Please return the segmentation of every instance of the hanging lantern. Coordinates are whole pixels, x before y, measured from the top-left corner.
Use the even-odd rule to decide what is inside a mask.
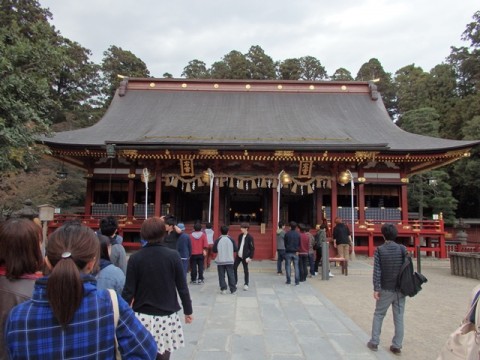
[[[210,174],[209,170],[206,170],[202,172],[201,180],[205,183],[207,183],[207,185],[210,181]]]
[[[349,183],[352,179],[352,175],[350,171],[344,171],[340,173],[337,178],[338,183],[343,186]]]
[[[280,177],[280,182],[281,180],[282,185],[287,185],[291,183],[292,183],[292,179],[288,173],[284,171],[283,171]]]

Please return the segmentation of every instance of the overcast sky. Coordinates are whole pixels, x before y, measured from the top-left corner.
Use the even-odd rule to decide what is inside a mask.
[[[208,67],[232,50],[237,50],[245,54],[252,45],[258,45],[275,61],[310,55],[318,59],[331,76],[337,68],[344,67],[355,77],[361,65],[372,58],[377,58],[387,72],[393,73],[404,66],[414,64],[421,67],[426,71],[443,62],[450,53],[450,47],[468,45],[459,39],[475,12],[480,10],[480,4],[473,0],[351,0],[326,1],[322,0],[245,0],[239,1],[215,0],[39,0],[41,5],[50,9],[53,15],[53,24],[62,35],[93,51],[92,62],[101,63],[103,52],[113,45],[130,51],[145,62],[152,76],[160,77],[167,72],[179,78],[184,68],[193,59],[204,61]]]

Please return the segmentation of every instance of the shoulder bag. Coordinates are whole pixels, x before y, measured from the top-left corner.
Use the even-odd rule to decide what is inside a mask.
[[[112,289],[108,289],[108,291],[112,301],[113,312],[114,316],[114,325],[115,333],[114,337],[115,345],[115,359],[119,360],[123,359],[119,350],[118,343],[116,335],[116,330],[118,322],[119,316],[119,309],[118,300],[116,292]]]
[[[476,360],[480,359],[480,306],[477,306],[479,297],[478,293],[476,298],[461,324],[448,338],[439,355],[437,360],[457,360],[461,359],[466,360]],[[472,313],[475,312],[475,323],[470,322]]]

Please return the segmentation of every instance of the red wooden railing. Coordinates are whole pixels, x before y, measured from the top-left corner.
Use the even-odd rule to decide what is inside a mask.
[[[377,220],[366,222],[362,224],[355,223],[355,253],[364,254],[372,257],[376,247],[383,243],[383,238],[381,234],[381,227],[383,223],[388,222],[394,223],[398,230],[398,240],[404,244],[415,256],[422,254],[444,258],[448,257],[448,251],[478,251],[476,248],[454,245],[446,246],[443,220],[426,220],[422,222],[413,219],[406,221],[384,220]],[[256,259],[270,259],[275,255],[274,230],[270,225],[263,228],[259,225],[252,225],[250,231],[256,240],[257,253]],[[117,216],[119,223],[119,234],[125,237],[124,245],[127,249],[132,250],[140,248],[140,242],[132,240],[133,234],[137,236],[144,218],[140,217],[129,219],[125,216]],[[49,233],[61,225],[66,221],[73,220],[79,221],[95,230],[99,229],[99,222],[103,215],[57,214],[54,219],[47,224]],[[230,225],[230,232],[235,239],[240,231],[238,225]],[[192,231],[193,225],[186,223],[186,232]],[[421,253],[416,254],[419,248]]]

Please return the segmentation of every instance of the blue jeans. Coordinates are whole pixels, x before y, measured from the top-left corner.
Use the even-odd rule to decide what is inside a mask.
[[[314,257],[314,253],[309,253],[308,258],[309,256],[309,263],[310,275],[315,276],[315,266]]]
[[[295,275],[294,273],[295,280],[295,284],[298,285],[300,280],[299,265],[299,259],[298,255],[295,254],[297,253],[291,253],[289,252],[285,254],[285,261],[286,279],[286,283],[289,284],[291,283],[291,263],[293,260]]]
[[[401,350],[404,336],[404,320],[405,300],[405,296],[399,292],[392,291],[380,290],[380,299],[376,301],[376,305],[372,325],[372,333],[370,342],[373,344],[378,345],[380,341],[380,337],[383,320],[390,305],[392,305],[392,309],[394,325],[394,335],[392,341],[392,346]]]
[[[283,249],[277,249],[277,273],[282,273],[282,263],[285,259],[285,250]]]
[[[189,259],[187,258],[185,259],[183,258],[181,259],[184,273],[185,277],[187,276],[189,264]]]
[[[217,265],[217,269],[218,273],[220,289],[222,290],[226,290],[227,288],[227,284],[225,280],[225,273],[227,274],[228,284],[231,293],[234,293],[236,290],[235,279],[234,275],[233,264],[228,264],[230,265]]]

